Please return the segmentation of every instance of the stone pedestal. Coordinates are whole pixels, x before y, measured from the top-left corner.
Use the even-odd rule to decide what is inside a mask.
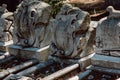
[[[10,41],[4,42],[0,42],[0,51],[3,52],[7,52],[8,50],[8,46],[14,43],[13,42],[12,40]]]
[[[120,69],[120,58],[118,57],[109,56],[97,54],[96,54],[92,57],[92,61],[91,59],[92,63],[92,65],[105,67],[109,68],[113,68]]]
[[[11,45],[10,47],[9,45],[8,51],[9,49],[9,53],[12,55],[16,55],[15,56],[27,59],[31,59],[34,58],[40,60],[38,61],[43,61],[47,60],[49,53],[49,46],[47,46],[43,48],[39,49],[40,48],[23,48],[20,46],[15,45]]]
[[[116,10],[111,6],[110,5],[107,9],[108,13],[109,11],[109,16],[102,18],[98,23],[98,25],[96,29],[96,53],[92,59],[92,65],[98,66],[115,69],[120,69],[120,11]]]

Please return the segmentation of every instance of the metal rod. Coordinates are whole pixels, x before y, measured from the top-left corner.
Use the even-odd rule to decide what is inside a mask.
[[[86,57],[84,57],[79,60],[78,60],[78,62],[61,70],[60,70],[46,77],[41,80],[53,80],[64,75],[80,67],[81,70],[83,69],[81,67],[85,67],[91,64],[84,64],[86,62],[90,61],[91,57],[94,55],[94,53],[87,56]],[[84,65],[84,66],[83,66]],[[85,65],[86,65],[86,66]]]
[[[32,65],[37,64],[39,62],[37,60],[33,59],[34,60],[30,60],[26,62],[11,68],[3,71],[1,72],[0,73],[0,79],[3,78],[8,75],[12,73],[15,73],[26,68],[31,66]]]
[[[79,64],[75,64],[71,66],[69,66],[67,67],[52,74],[42,79],[43,80],[53,80],[68,73],[78,68],[79,66]]]
[[[80,74],[66,80],[81,80],[86,77],[86,76],[90,74],[91,70],[87,70],[81,73]]]
[[[9,56],[0,60],[0,64],[10,61],[16,58],[14,57],[16,56]]]
[[[2,80],[34,80],[32,78],[24,76],[20,76],[13,74],[11,74],[9,75]]]
[[[5,56],[3,54],[1,57],[0,55],[0,60],[5,59]]]
[[[34,65],[38,63],[38,60],[34,59],[30,60],[26,62],[16,66],[9,69],[7,70],[11,73],[14,73],[19,71],[32,65]]]
[[[103,72],[115,74],[120,74],[120,70],[118,69],[108,68],[97,66],[92,66],[88,67],[86,71],[83,72],[78,75],[68,79],[69,80],[81,80],[87,76],[93,71],[91,70],[95,71],[98,71]]]
[[[16,74],[17,75],[22,76],[26,76],[38,70],[41,70],[46,67],[50,66],[50,65],[55,63],[55,61],[51,59],[45,62],[42,62],[34,66],[24,70],[25,71],[22,71]]]

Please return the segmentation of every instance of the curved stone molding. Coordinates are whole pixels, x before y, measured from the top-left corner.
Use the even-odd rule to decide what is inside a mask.
[[[108,6],[106,10],[109,12],[109,16],[107,17],[112,18],[120,18],[120,11],[119,10],[115,10],[112,6]]]

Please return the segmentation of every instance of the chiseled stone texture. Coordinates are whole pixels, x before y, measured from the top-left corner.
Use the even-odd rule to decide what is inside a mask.
[[[12,22],[7,20],[4,18],[0,18],[0,51],[5,52],[9,51],[8,50],[8,46],[12,44],[13,44],[12,37],[13,39],[13,28],[12,24],[11,26]],[[7,17],[9,16],[3,14],[2,17],[4,16]],[[9,14],[8,13],[8,15],[9,15]]]
[[[56,16],[54,20],[53,20],[55,24],[54,25],[52,28],[53,32],[52,42],[51,43],[50,50],[52,55],[64,58],[77,58],[84,57],[94,52],[94,51],[93,47],[95,34],[93,29],[94,28],[90,27],[90,16],[87,12],[83,11],[80,9],[69,4],[64,4],[60,11]]]
[[[14,30],[15,34],[13,39],[15,44],[18,45],[25,47],[32,47],[41,48],[49,45],[51,37],[51,26],[50,28],[49,23],[51,15],[50,16],[51,12],[51,6],[48,4],[39,0],[23,0],[19,6],[18,7],[14,14],[15,22],[15,28]]]
[[[102,19],[98,22],[98,25],[96,29],[96,53],[98,53],[93,56],[91,60],[92,60],[92,65],[95,65],[108,68],[113,68],[120,69],[120,11],[116,10],[113,10],[115,9],[111,6],[110,5],[107,9],[107,12],[108,10],[110,14],[108,14],[110,15]]]
[[[115,9],[111,6],[110,5],[107,9],[108,12],[109,10],[110,15],[102,19],[98,22],[98,25],[96,31],[96,53],[105,55],[114,56],[120,57],[120,11],[114,10]]]
[[[92,64],[93,65],[105,67],[110,68],[115,68],[120,69],[120,58],[118,57],[107,56],[103,55],[95,54],[92,58],[91,60]]]
[[[0,18],[0,42],[6,42],[12,40],[13,30],[13,26],[10,25],[12,24],[11,21],[9,21],[3,18]]]

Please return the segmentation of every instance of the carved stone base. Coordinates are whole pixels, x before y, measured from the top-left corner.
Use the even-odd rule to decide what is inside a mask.
[[[11,41],[4,42],[0,42],[0,51],[3,52],[7,52],[8,50],[8,46],[13,44],[13,43],[12,39]]]
[[[95,54],[92,58],[91,62],[92,60],[92,65],[100,66],[109,68],[113,68],[120,69],[120,57],[107,56],[105,55]]]
[[[27,59],[30,59],[35,58],[39,60],[40,61],[46,61],[49,55],[49,46],[47,46],[43,48],[39,49],[40,48],[23,48],[20,46],[15,45],[11,45],[10,47],[9,45],[8,51],[9,49],[9,53],[12,55],[16,55],[15,56]]]

